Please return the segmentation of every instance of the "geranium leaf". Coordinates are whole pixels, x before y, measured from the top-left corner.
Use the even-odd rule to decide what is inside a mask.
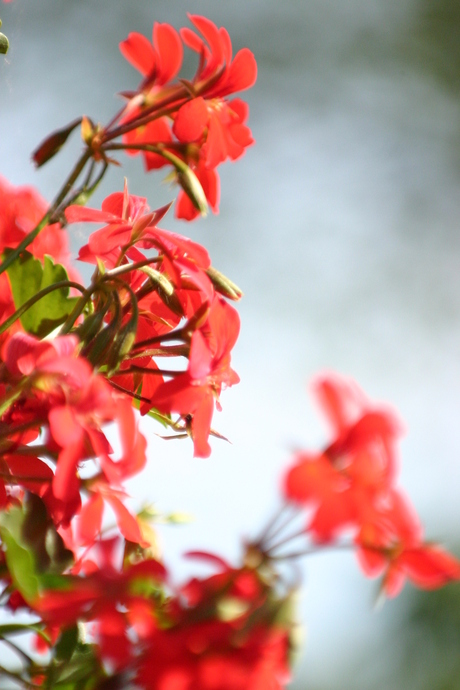
[[[58,640],[55,647],[55,658],[59,661],[69,662],[76,648],[79,638],[79,629],[77,625],[75,625],[63,631]]]
[[[51,257],[45,255],[43,263],[25,250],[10,266],[7,271],[12,290],[15,307],[18,309],[34,297],[41,291],[59,282],[68,280],[67,272],[62,265],[54,263]],[[74,307],[77,299],[69,297],[69,288],[65,286],[48,293],[29,307],[20,317],[22,326],[28,332],[43,337],[49,334],[59,325],[63,323]]]
[[[9,510],[2,512],[0,516],[0,533],[1,539],[5,547],[5,557],[7,562],[8,570],[11,575],[14,584],[27,602],[32,602],[37,598],[39,590],[39,580],[36,573],[35,560],[33,553],[23,539],[22,535],[22,531],[24,519],[24,513],[20,507],[14,507]]]

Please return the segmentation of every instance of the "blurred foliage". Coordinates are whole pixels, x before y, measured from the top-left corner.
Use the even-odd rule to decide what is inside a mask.
[[[398,686],[402,688],[413,688],[419,690],[460,690],[460,584],[456,583],[434,592],[417,592],[414,596],[408,615],[392,639],[392,646],[399,650],[400,660],[395,679],[399,679]],[[393,683],[391,687],[395,688],[397,684]]]
[[[428,69],[447,86],[456,90],[457,94],[460,81],[460,4],[459,0],[420,0],[415,7],[414,20],[410,27],[408,39],[406,47],[411,57],[416,59],[424,69]]]

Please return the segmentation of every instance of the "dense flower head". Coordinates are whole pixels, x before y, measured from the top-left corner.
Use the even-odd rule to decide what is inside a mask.
[[[183,587],[180,595],[168,602],[169,618],[168,626],[155,628],[146,642],[146,649],[140,660],[136,680],[144,690],[154,690],[170,688],[214,690],[281,690],[290,679],[288,660],[290,627],[274,621],[274,612],[283,602],[271,598],[274,594],[258,572],[249,568],[237,569],[228,568],[209,578],[201,579],[195,578]]]
[[[313,512],[308,527],[313,537],[319,541],[329,541],[350,525],[360,525],[368,505],[376,502],[393,483],[396,471],[396,441],[403,427],[392,411],[371,404],[357,386],[336,376],[325,376],[315,381],[315,392],[334,433],[332,441],[319,453],[298,452],[294,466],[290,468],[285,480],[285,492],[288,499],[297,503],[311,507]]]
[[[80,509],[80,481],[78,475],[79,465],[88,458],[97,458],[103,473],[116,486],[123,480],[141,470],[145,463],[146,440],[138,431],[131,403],[113,390],[104,378],[93,371],[89,363],[77,353],[78,339],[73,335],[59,337],[53,340],[43,341],[24,333],[17,333],[10,338],[4,348],[3,358],[12,383],[15,379],[22,381],[22,392],[1,421],[14,427],[35,418],[37,428],[45,425],[47,430],[45,442],[50,451],[56,455],[56,469],[54,474],[49,467],[37,459],[30,460],[30,470],[38,479],[34,482],[20,481],[21,475],[27,476],[27,471],[13,453],[7,462],[10,471],[24,487],[37,491],[44,499],[57,524],[67,524]],[[117,460],[113,458],[113,451],[102,429],[108,422],[115,422],[120,430],[122,457]],[[118,504],[115,496],[107,496],[108,500],[117,513]],[[121,525],[127,524],[128,517],[124,522],[120,516]]]
[[[353,381],[333,375],[327,375],[316,379],[314,390],[334,435],[329,444],[319,453],[299,451],[285,477],[284,490],[287,501],[307,509],[308,518],[306,531],[315,542],[332,543],[345,534],[351,534],[357,550],[358,561],[367,576],[383,575],[382,589],[389,597],[398,594],[407,578],[419,587],[434,588],[460,577],[460,563],[440,547],[425,542],[420,521],[407,496],[396,487],[397,459],[396,442],[402,430],[402,424],[391,410],[371,403]]]
[[[71,206],[65,211],[68,222],[97,222],[106,224],[90,236],[88,243],[81,249],[79,258],[117,271],[126,269],[123,282],[117,283],[120,303],[125,312],[124,324],[131,315],[133,294],[137,304],[136,331],[134,335],[134,353],[126,355],[113,379],[116,384],[134,393],[142,388],[141,414],[145,414],[153,408],[165,415],[178,414],[184,423],[184,430],[193,437],[195,456],[206,457],[212,452],[208,442],[215,401],[220,410],[219,396],[224,388],[238,383],[239,378],[230,366],[231,353],[239,333],[239,316],[217,291],[222,288],[210,278],[211,263],[206,249],[189,239],[159,228],[156,223],[166,212],[165,208],[151,213],[145,198],[129,195],[126,184],[124,192],[116,193],[104,200],[101,210]],[[162,370],[160,363],[161,355],[169,356],[169,352],[187,356],[187,370]],[[177,349],[156,349],[144,352],[141,344],[175,338],[185,344]],[[150,260],[156,268],[145,273],[145,266]],[[146,250],[154,250],[157,255],[147,259]],[[182,317],[189,320],[181,327]]]
[[[131,662],[136,651],[132,635],[136,635],[136,642],[145,638],[156,628],[155,603],[155,594],[167,578],[167,571],[161,563],[153,559],[149,559],[120,568],[110,562],[107,558],[103,567],[97,568],[80,576],[70,575],[62,576],[60,580],[60,589],[44,591],[32,605],[50,626],[68,627],[79,621],[94,622],[101,657],[112,664],[116,669],[121,668]],[[106,540],[98,543],[98,550],[113,553],[114,540]]]
[[[201,187],[212,210],[217,213],[219,200],[219,178],[215,168],[227,159],[236,160],[254,143],[251,132],[246,123],[249,112],[247,104],[239,98],[229,101],[228,96],[251,87],[256,82],[257,68],[253,53],[244,47],[233,58],[231,40],[225,28],[219,28],[207,18],[190,14],[190,20],[198,33],[184,27],[179,34],[168,24],[154,24],[152,45],[143,35],[132,33],[120,45],[121,52],[144,77],[138,91],[131,96],[121,121],[124,126],[131,124],[123,136],[129,154],[136,154],[142,149],[147,170],[156,169],[171,164],[173,157],[189,167]],[[193,80],[175,84],[169,82],[177,76],[182,60],[182,40],[192,50],[199,54],[199,66]],[[198,216],[199,209],[185,189],[179,195],[176,210],[177,217],[192,220]],[[164,102],[168,114],[155,114],[155,107],[161,110]],[[182,185],[180,172],[177,179]]]

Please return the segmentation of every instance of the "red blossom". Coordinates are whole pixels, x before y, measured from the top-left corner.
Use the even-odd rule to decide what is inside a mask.
[[[329,374],[316,380],[315,391],[322,407],[331,424],[335,436],[329,445],[320,453],[299,453],[294,464],[286,474],[284,491],[287,499],[313,509],[308,529],[316,541],[329,542],[350,525],[356,529],[366,520],[369,507],[382,498],[393,485],[396,472],[396,441],[401,432],[401,425],[394,413],[390,410],[373,406],[354,383]]]
[[[141,238],[148,228],[155,227],[157,222],[164,216],[169,207],[167,206],[151,213],[146,199],[129,194],[126,183],[124,191],[111,194],[102,203],[101,210],[78,206],[69,206],[66,210],[65,215],[69,223],[81,222],[106,223],[104,227],[90,235],[88,244],[83,246],[80,250],[79,259],[95,264],[99,258],[110,268],[114,267],[121,257],[122,252],[127,250]]]
[[[34,188],[29,186],[14,187],[7,180],[0,176],[0,197],[1,201],[0,212],[0,252],[6,247],[15,248],[40,221],[48,210],[48,204]],[[43,228],[40,233],[29,246],[28,250],[36,257],[42,259],[46,253],[53,257],[54,261],[62,264],[68,268],[70,267],[70,257],[67,236],[58,223]]]
[[[267,597],[267,585],[257,571],[248,568],[236,569],[224,567],[220,572],[206,579],[194,579],[182,588],[179,596],[169,602],[168,609],[169,618],[167,627],[156,627],[146,642],[146,649],[140,659],[136,680],[143,690],[165,690],[171,688],[213,690],[281,690],[290,679],[287,657],[289,644],[289,627],[273,621],[272,603]]]
[[[135,652],[134,642],[128,631],[133,630],[138,638],[148,637],[156,626],[154,604],[153,600],[148,598],[160,584],[166,580],[167,574],[162,564],[152,558],[129,566],[121,572],[108,564],[83,577],[69,576],[61,578],[61,589],[45,590],[34,603],[33,607],[50,626],[68,627],[79,621],[95,621],[100,654],[102,659],[110,661],[116,669],[123,668],[131,661]],[[99,546],[104,547],[102,541]]]
[[[142,89],[154,84],[160,86],[175,78],[181,67],[183,54],[183,47],[177,31],[169,24],[162,24],[155,22],[153,28],[151,44],[145,36],[136,32],[129,33],[129,37],[119,44],[120,50],[123,55],[145,78]]]
[[[188,370],[163,383],[156,391],[151,404],[163,413],[175,412],[184,416],[191,415],[191,432],[194,444],[194,455],[198,457],[209,457],[211,450],[208,441],[213,413],[215,399],[220,410],[219,397],[223,387],[234,385],[239,382],[239,376],[230,368],[230,353],[238,337],[240,324],[237,312],[225,302],[222,297],[216,295],[212,304],[206,321],[201,328],[193,333],[190,350]]]
[[[257,76],[257,65],[253,53],[247,48],[241,49],[232,60],[232,46],[230,36],[224,27],[219,28],[210,20],[200,15],[189,15],[190,20],[201,36],[186,27],[180,30],[181,36],[185,44],[191,49],[200,54],[201,60],[199,69],[193,81],[195,87],[199,90],[203,83],[212,82],[206,89],[206,98],[222,97],[254,86]],[[212,81],[212,77],[218,77]]]
[[[175,86],[167,83],[176,76],[182,57],[182,46],[178,35],[170,25],[154,25],[153,47],[147,39],[139,34],[132,34],[119,45],[124,55],[145,77],[137,93],[133,95],[125,110],[121,122],[123,126],[133,122],[132,129],[124,133],[123,138],[130,156],[139,153],[135,146],[160,147],[165,153],[149,150],[142,150],[147,171],[171,164],[169,154],[177,157],[190,167],[200,182],[209,206],[217,214],[219,201],[219,179],[215,168],[229,158],[234,161],[243,154],[246,148],[254,143],[250,129],[245,125],[249,112],[247,104],[240,99],[227,100],[227,96],[251,87],[257,79],[257,66],[252,52],[245,47],[233,57],[231,41],[227,31],[204,17],[188,15],[199,34],[187,28],[181,29],[181,36],[185,44],[200,55],[199,67],[192,81]],[[183,190],[179,195],[175,216],[191,221],[200,214]],[[167,114],[155,114],[155,104],[165,98],[171,111]],[[153,114],[136,127],[135,123],[147,111]]]
[[[358,549],[357,554],[359,562],[365,574],[370,577],[383,576],[382,589],[388,597],[395,597],[400,593],[406,578],[419,587],[426,589],[438,588],[450,581],[460,579],[460,562],[441,547],[424,541],[421,523],[408,498],[398,491],[394,490],[388,493],[382,505],[378,505],[368,511],[368,520],[362,526],[355,540]]]

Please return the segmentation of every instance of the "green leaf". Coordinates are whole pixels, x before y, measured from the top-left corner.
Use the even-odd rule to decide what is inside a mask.
[[[37,598],[39,590],[39,582],[36,571],[35,560],[33,553],[23,539],[22,534],[22,529],[24,518],[24,513],[20,507],[14,507],[9,510],[5,511],[0,514],[0,534],[2,541],[5,546],[5,556],[8,568],[12,578],[13,583],[23,596],[26,601],[32,602]]]
[[[37,496],[33,494],[28,494],[23,506],[14,506],[8,510],[0,512],[0,537],[5,547],[5,557],[14,585],[28,602],[33,602],[43,588],[65,589],[71,585],[66,577],[58,575],[73,562],[73,554],[65,548],[63,541],[48,515],[43,501]]]
[[[16,309],[21,307],[43,290],[68,279],[67,271],[62,265],[54,263],[51,257],[45,255],[43,266],[41,261],[25,250],[7,269]],[[63,323],[74,307],[78,298],[69,298],[69,287],[65,286],[49,292],[30,306],[20,317],[22,326],[28,332],[43,337],[49,334],[58,326]]]
[[[56,678],[56,683],[52,686],[60,688],[62,684],[67,684],[85,680],[91,684],[97,677],[101,675],[100,663],[98,659],[96,649],[94,645],[86,644],[77,644],[70,661],[62,665],[59,669]],[[91,685],[83,685],[83,687],[91,687]]]
[[[66,549],[62,538],[58,533],[52,520],[48,514],[45,504],[39,496],[29,492],[23,505],[24,517],[21,534],[25,544],[33,550],[36,565],[38,573],[60,573],[73,563],[73,553]]]
[[[79,629],[77,625],[75,625],[63,631],[56,644],[54,651],[56,660],[58,661],[69,662],[76,648],[79,638]]]

